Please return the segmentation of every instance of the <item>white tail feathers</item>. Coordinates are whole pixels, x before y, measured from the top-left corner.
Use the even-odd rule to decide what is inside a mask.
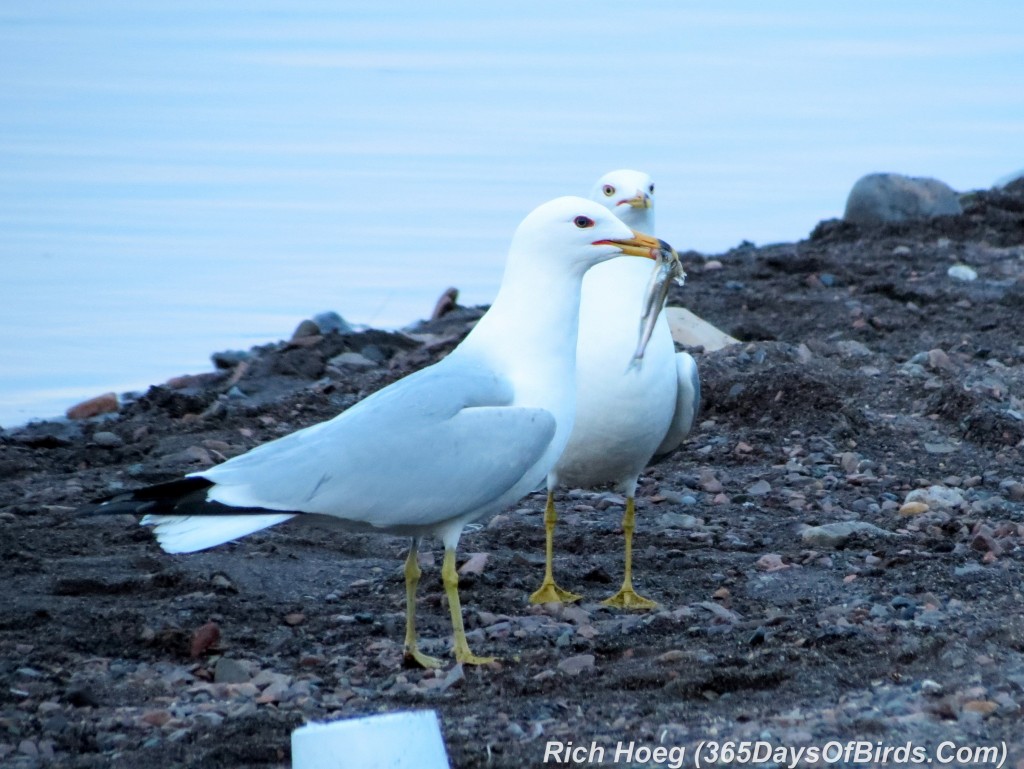
[[[141,525],[153,527],[156,538],[163,549],[169,553],[188,553],[202,550],[231,541],[294,518],[294,513],[273,514],[194,516],[147,515],[140,521]]]

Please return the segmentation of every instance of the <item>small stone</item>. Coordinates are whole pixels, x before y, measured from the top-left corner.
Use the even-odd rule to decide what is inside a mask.
[[[703,271],[714,271],[723,269],[724,265],[720,260],[714,259],[706,261],[703,267]]]
[[[303,624],[306,618],[304,613],[300,612],[292,612],[284,616],[284,623],[290,626],[297,626]]]
[[[697,518],[691,515],[671,512],[667,512],[657,518],[657,524],[664,528],[692,529],[698,526],[700,522]]]
[[[863,521],[845,521],[817,526],[809,526],[801,531],[801,538],[804,543],[812,547],[835,548],[841,547],[854,533],[866,534],[871,536],[890,537],[893,533]]]
[[[482,574],[486,566],[489,556],[487,553],[473,553],[459,569],[459,573],[465,575],[472,574],[477,575]]]
[[[571,675],[577,675],[586,670],[595,668],[595,656],[591,654],[583,654],[567,658],[558,663],[557,668],[564,673]]]
[[[963,710],[970,712],[978,713],[984,716],[988,716],[996,712],[999,707],[998,703],[990,700],[969,700],[963,704]]]
[[[143,713],[140,720],[145,723],[150,725],[159,727],[164,725],[172,719],[172,714],[166,710],[152,710]]]
[[[714,472],[709,469],[705,469],[700,472],[699,481],[702,489],[707,492],[714,494],[723,491],[723,484],[715,477]]]
[[[845,452],[839,456],[839,464],[841,469],[848,474],[852,474],[856,472],[858,468],[860,460],[860,456],[853,452]]]
[[[341,353],[333,357],[328,361],[329,365],[342,369],[346,368],[353,369],[366,369],[375,367],[379,365],[362,354],[350,351]]]
[[[946,352],[938,347],[928,352],[928,364],[931,369],[952,370],[954,366],[951,360]]]
[[[921,514],[929,510],[929,506],[922,502],[908,502],[899,507],[898,514],[905,517],[913,516]]]
[[[119,410],[119,403],[118,396],[113,392],[109,392],[74,405],[67,410],[66,415],[69,419],[76,420],[86,419],[106,413],[113,413]]]
[[[753,496],[763,496],[769,493],[772,488],[769,482],[762,479],[747,487],[746,492]]]
[[[1008,498],[1013,501],[1024,501],[1024,483],[1016,482],[1011,482],[1006,485],[1005,492]]]
[[[217,573],[211,579],[211,585],[216,588],[222,590],[230,590],[232,591],[236,590],[232,582],[223,574]]]
[[[791,565],[783,562],[781,554],[770,553],[760,557],[755,564],[756,569],[770,573],[791,568]]]
[[[913,490],[907,494],[904,501],[908,503],[913,502],[920,502],[926,504],[931,510],[952,510],[960,508],[964,503],[963,492],[957,488],[952,488],[945,486],[934,485]]]
[[[93,442],[98,446],[106,448],[116,448],[124,445],[123,439],[115,433],[108,431],[99,431],[93,434]]]
[[[948,268],[947,275],[951,278],[959,281],[968,282],[976,280],[978,276],[977,272],[968,265],[960,264],[955,264]]]
[[[216,645],[220,638],[220,630],[218,625],[213,622],[208,622],[197,629],[192,636],[190,647],[190,653],[193,658],[198,658],[212,647]]]
[[[247,668],[237,661],[226,657],[221,657],[217,662],[214,669],[214,683],[239,684],[249,682],[251,677]]]
[[[860,342],[855,340],[841,340],[835,343],[837,349],[844,357],[870,357],[873,353],[867,346]]]

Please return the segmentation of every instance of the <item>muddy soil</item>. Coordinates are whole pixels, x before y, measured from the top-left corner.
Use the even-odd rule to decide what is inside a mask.
[[[218,368],[123,398],[120,413],[77,422],[43,422],[0,433],[0,765],[14,767],[288,767],[290,730],[304,722],[405,709],[435,709],[454,767],[540,767],[549,742],[601,747],[605,764],[667,766],[615,751],[619,745],[686,748],[686,766],[706,741],[755,741],[762,751],[868,740],[872,746],[914,746],[930,752],[1006,744],[1006,766],[1024,766],[1024,593],[1024,185],[968,195],[963,216],[867,229],[829,220],[800,243],[741,247],[720,255],[683,254],[689,281],[669,297],[744,341],[718,352],[696,351],[705,391],[701,423],[680,450],[650,467],[640,482],[635,557],[637,589],[660,604],[653,612],[629,613],[600,605],[621,580],[623,498],[607,490],[563,490],[556,567],[560,583],[585,595],[579,605],[534,607],[526,601],[542,575],[543,497],[537,494],[463,534],[460,562],[479,552],[460,585],[473,651],[501,658],[493,666],[429,672],[402,668],[404,539],[282,526],[201,554],[168,556],[132,517],[81,517],[75,511],[89,499],[180,476],[337,413],[368,394],[446,354],[482,312],[467,308],[418,329],[419,337],[376,331],[306,337],[216,358]],[[440,581],[441,546],[424,546],[418,618],[426,652],[447,656],[450,627]],[[970,265],[978,279],[964,282],[946,274],[952,264]],[[831,765],[904,765],[877,755]],[[964,752],[954,765],[983,764]]]

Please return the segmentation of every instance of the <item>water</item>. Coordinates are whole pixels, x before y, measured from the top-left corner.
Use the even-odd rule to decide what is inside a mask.
[[[771,4],[658,1],[610,4],[587,2],[376,2],[369,8],[332,0],[143,3],[100,1],[8,3],[0,11],[0,425],[60,414],[70,403],[107,390],[140,389],[176,374],[208,370],[208,353],[286,337],[302,318],[332,308],[352,322],[395,328],[425,316],[446,286],[458,286],[464,304],[488,303],[496,290],[509,237],[523,214],[552,196],[586,192],[600,174],[618,167],[643,168],[657,179],[659,234],[678,247],[716,253],[746,239],[759,243],[799,239],[820,219],[840,215],[849,186],[864,173],[880,170],[935,176],[962,190],[983,186],[1024,165],[1024,4],[1006,2],[862,2],[854,6],[790,0]]]

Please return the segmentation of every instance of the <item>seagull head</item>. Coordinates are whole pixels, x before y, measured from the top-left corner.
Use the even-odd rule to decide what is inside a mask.
[[[555,259],[568,264],[581,273],[593,265],[621,255],[638,256],[655,260],[662,245],[656,238],[632,230],[602,205],[580,197],[568,196],[555,199],[538,207],[525,218],[515,233],[512,244],[512,252],[532,256],[526,257],[549,261]]]
[[[648,174],[633,170],[623,169],[607,173],[597,181],[591,193],[591,199],[603,205],[629,226],[643,232],[650,233],[654,232],[654,182]]]

